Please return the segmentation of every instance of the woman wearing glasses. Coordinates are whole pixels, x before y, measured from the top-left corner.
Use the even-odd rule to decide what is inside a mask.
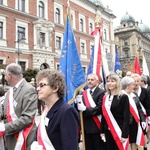
[[[37,131],[37,141],[34,141],[31,146],[31,150],[37,149],[41,149],[48,150],[48,149],[55,150],[53,149],[60,150],[77,150],[78,148],[78,133],[79,121],[78,114],[75,108],[65,102],[63,98],[65,94],[65,84],[63,76],[59,71],[46,69],[39,72],[36,79],[37,83],[38,99],[44,101],[46,105],[46,106],[42,114],[40,123],[39,123]]]

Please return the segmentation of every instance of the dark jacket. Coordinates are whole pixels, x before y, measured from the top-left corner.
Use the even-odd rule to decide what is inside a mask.
[[[120,96],[118,100],[118,96],[116,94],[113,98],[110,110],[111,110],[112,113],[122,132],[122,136],[123,138],[127,138],[129,133],[129,116],[130,112],[129,107],[129,101],[128,96],[124,94],[125,95]],[[108,126],[106,121],[104,117],[105,116],[102,116],[101,127],[100,133],[105,133],[104,130],[108,130]]]
[[[143,114],[142,110],[139,99],[138,95],[135,93],[133,93],[137,96],[133,97],[133,99],[136,105],[140,119],[140,122],[145,122],[146,120]],[[132,124],[133,122],[133,117],[131,113],[130,114],[130,122],[128,123]]]
[[[102,98],[104,95],[105,91],[101,89],[98,87],[97,86],[92,95],[92,97],[96,105],[96,107],[92,108],[94,107],[87,107],[85,111],[83,111],[84,127],[85,132],[88,133],[99,133],[99,129],[94,121],[92,117],[95,116],[102,114]],[[84,96],[83,99],[83,101],[85,104],[84,100]]]
[[[46,117],[49,119],[49,122],[47,127],[46,128],[48,136],[50,139],[53,145],[56,150],[77,150],[78,148],[78,137],[79,121],[79,117],[78,113],[75,108],[67,103],[62,99],[59,99],[52,107],[49,111]]]
[[[142,104],[146,110],[147,115],[150,116],[150,90],[149,86],[146,90],[145,88],[141,87],[141,93],[139,97],[139,99]]]

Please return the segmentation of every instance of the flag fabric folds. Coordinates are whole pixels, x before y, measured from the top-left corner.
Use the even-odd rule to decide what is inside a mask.
[[[102,38],[101,40],[102,34],[102,26],[99,26],[101,27],[95,29],[91,34],[91,35],[95,37],[94,51],[93,58],[93,72],[91,72],[97,75],[99,79],[104,80],[105,77],[109,75],[108,62],[107,64],[106,54],[104,50],[103,49]]]
[[[117,44],[116,47],[116,53],[115,62],[114,71],[117,75],[118,73],[118,75],[121,79],[122,77],[121,65],[120,62],[119,55],[117,47]]]
[[[84,73],[80,60],[78,53],[78,52],[75,41],[74,35],[70,24],[70,21],[67,15],[66,20],[66,24],[65,28],[63,44],[62,49],[60,60],[60,64],[59,69],[63,74],[65,79],[66,85],[66,93],[65,98],[64,98],[66,102],[67,102],[73,98],[74,92],[76,88],[77,88],[84,83],[85,83],[85,77]]]
[[[95,37],[94,51],[93,66],[93,73],[96,74],[100,79],[101,73],[102,58],[101,45],[101,39],[100,34],[102,27],[102,26],[99,28],[97,28],[90,34]]]
[[[149,72],[148,68],[144,54],[144,52],[142,57],[143,57],[142,65],[143,71],[143,75],[149,76]]]
[[[134,73],[136,73],[140,75],[141,75],[140,66],[139,61],[137,56],[135,57],[134,66]]]

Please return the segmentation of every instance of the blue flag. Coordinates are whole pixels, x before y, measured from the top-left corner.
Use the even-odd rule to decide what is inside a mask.
[[[119,75],[120,78],[122,78],[121,64],[120,63],[119,55],[118,50],[116,45],[116,54],[115,63],[114,72]]]
[[[59,69],[64,75],[65,80],[66,84],[66,93],[65,98],[64,98],[66,102],[70,101],[73,97],[75,89],[77,88],[84,83],[85,83],[85,77],[84,73],[80,60],[78,53],[78,52],[75,41],[74,35],[70,24],[70,21],[67,15],[66,22],[65,30],[64,34],[64,38],[61,55],[60,60],[60,65]]]

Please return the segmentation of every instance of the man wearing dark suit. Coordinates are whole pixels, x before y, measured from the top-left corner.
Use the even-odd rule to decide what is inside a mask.
[[[34,120],[37,108],[37,96],[35,88],[23,78],[22,71],[22,69],[20,65],[14,63],[10,64],[6,67],[5,75],[5,78],[9,85],[11,86],[6,95],[6,97],[4,103],[4,109],[2,113],[1,113],[3,120],[4,118],[4,123],[0,123],[0,132],[4,132],[6,150],[21,149],[24,147],[24,149],[29,150],[34,137],[34,135],[36,131],[36,126],[34,122]],[[23,138],[22,140],[25,145],[21,145],[21,146],[17,145],[20,137],[25,135],[26,132],[28,136]]]
[[[83,101],[77,102],[77,107],[79,111],[83,111],[84,132],[85,136],[85,144],[86,150],[103,150],[104,148],[104,144],[101,139],[100,136],[100,121],[99,119],[102,112],[101,108],[102,104],[102,98],[104,95],[105,91],[101,89],[98,87],[99,81],[97,75],[93,74],[89,74],[87,78],[88,88],[88,89],[83,92]]]
[[[132,77],[134,79],[135,83],[134,92],[136,92],[138,96],[141,103],[145,109],[146,111],[146,113],[148,117],[148,122],[150,122],[150,95],[148,91],[150,90],[140,86],[141,82],[141,80],[143,77],[142,78],[137,74],[132,74],[131,78]],[[147,150],[147,145],[145,144],[144,150]],[[146,131],[143,132],[146,134]],[[146,140],[146,135],[145,138]]]

